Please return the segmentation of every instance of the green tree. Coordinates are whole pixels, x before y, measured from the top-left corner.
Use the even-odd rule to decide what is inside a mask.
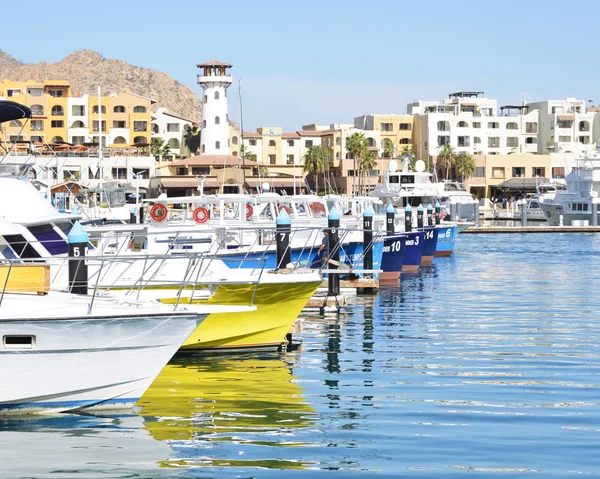
[[[315,179],[315,188],[317,195],[319,191],[319,174],[327,170],[328,168],[328,162],[329,152],[326,147],[318,145],[310,147],[303,157],[303,172],[310,174],[312,174]]]
[[[368,151],[368,142],[363,133],[356,132],[348,136],[345,143],[346,150],[352,155],[354,162],[353,192],[353,194],[356,194],[356,181],[359,171],[358,164],[366,155]]]
[[[470,177],[474,174],[476,167],[476,162],[472,155],[466,152],[462,152],[455,156],[454,162],[457,174],[461,176],[461,182],[464,182],[465,177]]]
[[[189,150],[191,155],[197,155],[200,147],[200,142],[201,130],[199,125],[194,125],[186,124],[184,127],[184,143]]]
[[[449,178],[449,174],[450,170],[454,163],[454,159],[456,155],[455,151],[452,145],[446,144],[440,148],[437,160],[444,169],[445,173],[446,180],[450,179]]]
[[[383,153],[384,157],[389,158],[393,158],[395,154],[396,148],[393,143],[389,140],[385,142]]]
[[[359,166],[363,180],[362,185],[362,195],[366,194],[366,177],[370,175],[373,170],[377,167],[377,159],[373,152],[367,151],[363,158],[362,157],[360,161]]]
[[[161,138],[156,137],[151,139],[150,150],[151,155],[155,156],[155,158],[161,161],[163,157],[171,153],[169,145]]]

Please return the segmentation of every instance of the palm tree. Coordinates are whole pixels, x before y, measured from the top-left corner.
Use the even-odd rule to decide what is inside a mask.
[[[389,140],[385,144],[384,148],[384,152],[383,150],[384,157],[390,158],[390,159],[394,157],[395,152],[396,148],[394,144]]]
[[[367,152],[364,157],[360,161],[359,168],[361,171],[364,178],[363,185],[363,189],[362,193],[365,194],[366,184],[366,176],[370,176],[370,174],[377,166],[377,159],[373,152]]]
[[[449,144],[445,144],[440,148],[439,153],[437,159],[440,162],[442,167],[444,167],[445,171],[446,180],[448,180],[449,173],[450,169],[454,163],[454,159],[456,155],[453,146]]]
[[[153,156],[160,161],[162,161],[162,157],[171,153],[170,148],[168,144],[164,142],[164,139],[157,137],[151,139],[150,152]]]
[[[470,177],[474,174],[476,167],[476,161],[471,154],[464,152],[460,152],[455,158],[455,165],[457,174],[461,174],[461,182],[464,182],[465,177]]]
[[[319,173],[326,171],[328,164],[328,148],[319,145],[310,147],[303,157],[303,172],[314,175],[315,181],[315,186],[316,192],[318,195],[319,187],[319,183],[318,179]]]
[[[354,162],[353,192],[355,195],[356,181],[356,177],[358,173],[358,163],[361,159],[365,157],[368,150],[368,143],[366,138],[363,133],[356,132],[350,135],[346,139],[346,150],[353,156]]]
[[[184,143],[190,151],[191,155],[197,155],[200,147],[200,140],[201,130],[199,125],[194,125],[186,124],[184,127],[185,132],[184,135]]]

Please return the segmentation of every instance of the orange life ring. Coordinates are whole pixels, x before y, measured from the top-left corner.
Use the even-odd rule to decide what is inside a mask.
[[[153,221],[160,223],[167,219],[168,213],[168,206],[157,203],[152,206],[150,212],[150,216]]]
[[[253,206],[248,203],[246,203],[246,219],[248,220],[252,217],[253,213]]]
[[[201,224],[205,223],[209,218],[209,213],[207,209],[203,207],[199,207],[194,210],[193,214],[193,218],[196,223]]]
[[[322,213],[325,211],[324,205],[318,202],[314,202],[310,204],[310,208],[313,213],[313,214],[317,214]]]
[[[285,205],[280,205],[278,209],[278,212],[284,211],[289,215],[291,211],[289,207]]]

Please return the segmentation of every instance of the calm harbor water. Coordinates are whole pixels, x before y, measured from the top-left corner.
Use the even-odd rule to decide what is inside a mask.
[[[293,353],[238,357],[178,357],[163,371],[141,402],[136,414],[113,416],[58,416],[0,420],[0,477],[20,478],[147,477],[241,478],[368,477],[558,477],[600,474],[600,295],[594,291],[600,283],[600,236],[592,234],[459,235],[455,257],[434,260],[435,265],[413,276],[403,276],[401,287],[382,290],[378,296],[357,298],[341,316],[305,316],[301,348]]]

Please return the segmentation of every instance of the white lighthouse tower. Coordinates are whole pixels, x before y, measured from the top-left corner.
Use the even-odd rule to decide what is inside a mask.
[[[197,83],[205,90],[202,105],[202,121],[200,154],[213,155],[230,155],[229,140],[229,129],[227,95],[227,88],[232,84],[232,78],[227,70],[233,66],[216,60],[196,65],[203,71],[197,77]]]

